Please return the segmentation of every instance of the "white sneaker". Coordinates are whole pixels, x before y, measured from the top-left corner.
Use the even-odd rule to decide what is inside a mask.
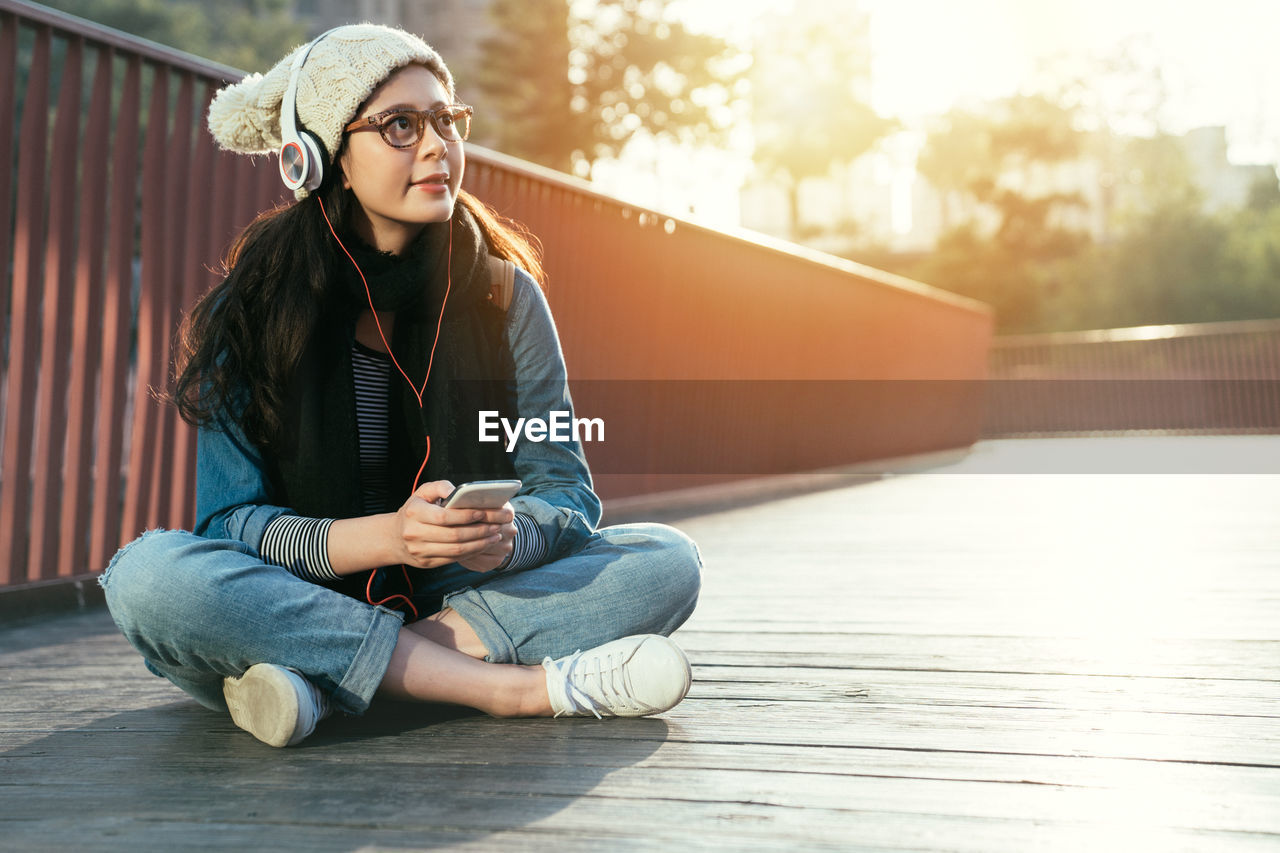
[[[687,694],[691,685],[691,669],[686,655],[672,640],[658,635],[637,635],[613,641],[554,661],[548,656],[542,663],[546,673],[548,691],[555,717],[595,715],[599,720],[603,715],[637,717],[664,712],[679,703]]]
[[[243,675],[224,679],[223,691],[233,722],[262,742],[275,747],[291,746],[300,742],[313,732],[318,721],[330,714],[329,698],[295,669],[263,663],[250,667]]]

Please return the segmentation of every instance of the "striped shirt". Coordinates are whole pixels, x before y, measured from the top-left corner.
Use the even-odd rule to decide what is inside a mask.
[[[352,358],[362,484],[362,504],[367,515],[385,511],[389,488],[387,470],[389,432],[388,399],[393,367],[390,356],[357,343],[353,345]],[[271,521],[265,529],[260,547],[260,555],[267,562],[284,567],[297,576],[315,582],[339,580],[328,559],[327,536],[334,519],[316,519],[284,514]],[[514,521],[516,532],[511,553],[498,570],[516,570],[538,565],[545,560],[547,550],[545,537],[533,517],[516,512]]]
[[[352,354],[356,412],[359,440],[359,453],[364,511],[369,514],[385,511],[389,489],[387,468],[389,427],[388,406],[388,392],[393,363],[387,354],[376,351],[357,342],[353,345]]]

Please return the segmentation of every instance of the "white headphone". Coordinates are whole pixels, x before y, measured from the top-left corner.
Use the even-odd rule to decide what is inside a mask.
[[[283,182],[292,191],[304,187],[309,191],[315,191],[323,182],[325,169],[323,147],[317,138],[307,130],[299,131],[296,110],[296,94],[301,71],[310,51],[335,29],[330,29],[319,36],[298,53],[292,64],[289,83],[282,102],[280,120],[281,138],[282,142],[279,154],[279,167]]]

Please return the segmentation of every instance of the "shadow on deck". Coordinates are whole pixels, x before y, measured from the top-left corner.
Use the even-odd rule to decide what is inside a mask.
[[[689,651],[697,678],[689,700],[661,718],[634,721],[500,721],[462,712],[388,705],[358,719],[330,721],[300,748],[272,751],[147,673],[101,609],[12,625],[0,633],[0,849],[547,849],[625,848],[1025,850],[1029,849],[1277,849],[1280,832],[1280,437],[987,442],[957,465],[886,479],[814,478],[814,491],[687,516],[675,522],[699,542],[707,562],[702,604],[678,637]],[[1165,470],[1136,462],[1154,452],[1185,463]]]

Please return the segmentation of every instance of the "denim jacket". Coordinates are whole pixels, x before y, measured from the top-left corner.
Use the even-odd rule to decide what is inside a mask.
[[[279,516],[294,514],[292,509],[275,505],[263,456],[230,418],[223,417],[199,430],[197,460],[197,521],[194,533],[211,538],[240,540],[258,551],[266,526]],[[602,511],[581,446],[577,440],[532,442],[519,439],[512,453],[515,472],[523,483],[520,494],[510,502],[515,510],[535,520],[547,544],[546,559],[557,559],[578,550],[594,532]],[[508,311],[504,333],[515,364],[517,417],[549,419],[552,411],[573,412],[563,355],[549,307],[539,286],[523,270],[517,270],[514,292]],[[506,447],[506,437],[499,427],[500,439]]]

